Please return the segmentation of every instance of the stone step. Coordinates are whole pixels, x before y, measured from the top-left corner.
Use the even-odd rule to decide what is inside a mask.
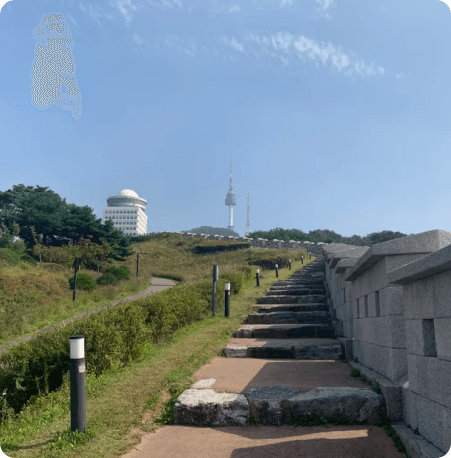
[[[292,279],[298,279],[309,278],[316,279],[320,278],[323,279],[325,275],[325,272],[313,272],[311,273],[294,274],[289,278]]]
[[[278,312],[254,313],[249,315],[247,319],[247,324],[331,324],[330,312],[325,311],[320,311],[282,312]]]
[[[178,397],[174,407],[174,424],[217,427],[232,426],[244,426],[249,424],[250,417],[254,417],[260,424],[279,426],[307,417],[309,413],[315,416],[329,419],[341,417],[344,411],[345,415],[349,421],[366,421],[371,425],[377,425],[384,417],[385,402],[383,396],[367,388],[331,387],[320,387],[306,393],[302,393],[286,385],[273,385],[246,390],[244,394],[224,393],[217,393],[212,389],[196,389],[196,383],[193,388],[186,390]]]
[[[326,294],[318,295],[320,294],[312,295],[293,296],[289,295],[268,295],[259,298],[259,304],[298,304],[305,303],[303,304],[314,303],[326,303]]]
[[[329,311],[327,304],[323,303],[312,303],[308,304],[279,304],[265,305],[255,304],[253,307],[257,308],[257,313],[287,312],[322,311]]]
[[[323,279],[319,278],[310,278],[312,279],[307,279],[292,281],[287,280],[285,281],[281,281],[274,284],[273,287],[278,286],[287,286],[308,285],[319,285],[323,286],[325,284],[324,283]]]
[[[344,355],[343,345],[339,340],[330,338],[312,338],[280,339],[232,338],[223,350],[225,357],[276,359],[326,360],[333,360],[342,359]]]
[[[295,295],[299,296],[304,295],[326,294],[325,287],[320,287],[310,286],[312,287],[298,288],[290,288],[276,289],[270,288],[270,295]]]
[[[242,325],[236,332],[236,338],[273,338],[278,339],[289,338],[335,338],[334,328],[331,323],[329,324],[292,324],[256,325],[252,324],[246,325]]]

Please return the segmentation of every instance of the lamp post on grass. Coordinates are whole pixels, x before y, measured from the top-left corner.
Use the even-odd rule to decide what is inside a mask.
[[[212,316],[215,317],[215,300],[216,286],[216,282],[218,279],[218,267],[220,267],[216,264],[214,265],[213,266],[213,284],[212,303]]]
[[[74,278],[73,295],[73,301],[75,301],[76,293],[76,286],[77,272],[79,269],[79,258],[77,257],[75,258],[74,267],[75,272],[74,274]]]
[[[230,282],[226,282],[225,285],[225,317],[229,317],[230,309]]]
[[[138,278],[139,268],[139,258],[140,254],[146,254],[148,253],[143,253],[143,252],[141,253],[137,253],[136,266],[136,278]]]
[[[71,432],[77,431],[86,432],[86,373],[84,347],[84,335],[77,335],[75,336],[70,336],[70,394],[71,416]]]

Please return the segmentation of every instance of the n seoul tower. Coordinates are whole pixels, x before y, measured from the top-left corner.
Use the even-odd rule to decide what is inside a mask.
[[[230,160],[230,173],[229,188],[225,201],[225,205],[229,207],[229,224],[228,229],[233,230],[233,208],[236,204],[236,197],[233,191],[232,184],[232,173],[231,169],[232,165]]]

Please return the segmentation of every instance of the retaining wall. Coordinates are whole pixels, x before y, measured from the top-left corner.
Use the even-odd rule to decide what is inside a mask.
[[[365,372],[375,375],[374,379],[380,381],[382,392],[387,402],[387,414],[391,420],[401,422],[429,442],[427,456],[424,451],[414,456],[441,457],[449,451],[451,444],[451,232],[434,230],[366,247],[358,247],[342,244],[329,244],[321,247],[326,263],[326,287],[328,302],[337,338],[342,341],[347,357],[353,360]]]

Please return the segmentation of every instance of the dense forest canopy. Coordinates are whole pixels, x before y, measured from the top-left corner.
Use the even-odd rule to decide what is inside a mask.
[[[127,256],[130,252],[130,238],[123,236],[122,232],[115,229],[111,221],[102,222],[101,218],[96,218],[91,207],[86,206],[80,207],[74,204],[69,204],[56,193],[46,187],[36,186],[36,187],[19,184],[4,192],[0,192],[0,226],[4,226],[2,231],[0,228],[0,237],[5,236],[5,227],[10,234],[15,234],[15,227],[19,227],[18,235],[25,243],[30,251],[36,245],[36,241],[33,235],[33,227],[35,233],[41,236],[41,242],[44,246],[51,247],[66,245],[70,241],[75,244],[81,240],[89,238],[94,244],[101,245],[103,240],[112,246],[117,245],[115,252],[116,257]]]

